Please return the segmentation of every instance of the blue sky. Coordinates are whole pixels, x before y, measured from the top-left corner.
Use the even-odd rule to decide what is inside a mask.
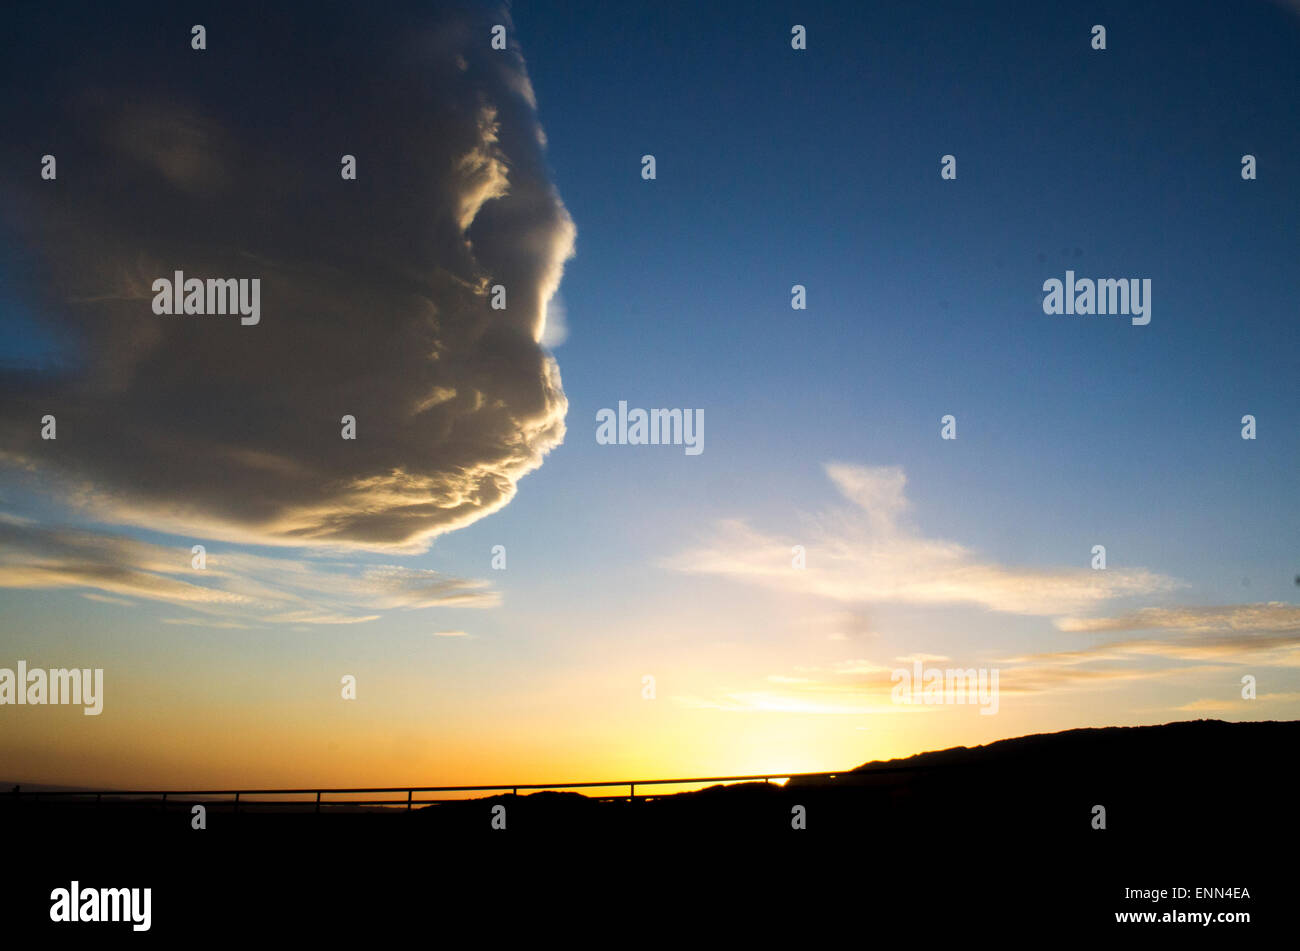
[[[527,5],[516,11],[521,32],[537,34],[529,62],[557,183],[581,229],[563,291],[572,338],[560,349],[573,430],[613,403],[707,406],[709,451],[699,460],[641,455],[632,464],[677,468],[721,458],[738,477],[725,496],[735,511],[828,494],[816,471],[827,458],[906,465],[932,522],[1009,558],[1064,557],[1059,541],[1105,535],[1142,564],[1169,558],[1213,586],[1226,554],[1275,597],[1290,596],[1292,544],[1275,527],[1297,523],[1297,440],[1289,416],[1297,402],[1295,223],[1300,204],[1288,157],[1296,153],[1294,19],[1262,3],[1225,22],[1209,6],[1171,21],[1156,5],[1101,5],[1070,20],[1023,3],[1007,16],[940,6],[846,10],[766,6],[745,17],[724,6],[693,11],[689,27],[665,12],[612,10],[595,5]],[[1041,314],[1042,281],[1070,268],[1082,276],[1151,276],[1154,321],[1144,328]],[[563,452],[590,454],[584,468],[618,464],[579,431]],[[795,53],[781,38],[788,22],[808,22],[810,50]],[[1240,417],[1249,411],[1271,435],[1250,445],[1239,438]],[[1254,183],[1240,180],[1240,154],[1252,152],[1266,171]],[[939,416],[958,415],[958,442],[937,441]],[[1091,22],[1108,24],[1108,50],[1087,48]],[[809,311],[789,310],[790,284],[809,287]],[[657,155],[659,180],[638,180],[641,153]],[[1225,522],[1241,528],[1211,547],[1197,539]],[[939,155],[958,157],[958,180],[939,181]],[[1211,71],[1204,36],[1215,22]],[[689,487],[669,508],[690,505]]]

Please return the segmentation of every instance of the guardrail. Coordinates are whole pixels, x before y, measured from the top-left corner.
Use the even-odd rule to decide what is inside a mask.
[[[241,804],[273,805],[312,804],[312,799],[283,800],[252,797],[314,796],[315,811],[320,812],[322,806],[405,806],[409,812],[415,805],[431,805],[467,801],[463,798],[415,798],[415,793],[434,793],[509,792],[517,797],[520,790],[547,791],[628,787],[627,795],[592,796],[597,801],[644,800],[658,797],[636,794],[637,787],[670,786],[706,786],[729,783],[800,779],[834,780],[845,775],[865,776],[881,773],[907,772],[934,768],[934,764],[911,766],[882,767],[861,771],[837,772],[781,773],[663,779],[545,783],[514,783],[482,785],[281,789],[113,790],[23,790],[18,786],[0,800],[20,801],[75,800],[87,801],[93,797],[97,806],[108,796],[111,800],[160,798],[164,809],[169,799],[187,801],[233,796],[234,811],[238,812]],[[405,798],[322,800],[323,796],[345,796],[405,793]]]

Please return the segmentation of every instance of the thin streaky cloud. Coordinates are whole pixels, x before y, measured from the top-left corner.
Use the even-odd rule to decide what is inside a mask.
[[[1108,617],[1062,617],[1054,622],[1061,631],[1086,633],[1155,630],[1177,630],[1187,632],[1223,633],[1238,632],[1261,633],[1300,633],[1300,606],[1283,602],[1171,608],[1149,607],[1121,615]]]
[[[762,533],[740,520],[718,522],[711,539],[666,561],[667,566],[680,571],[725,577],[741,582],[802,593],[846,603],[974,604],[1002,613],[1049,616],[1079,612],[1119,598],[1164,593],[1182,586],[1179,581],[1144,569],[1038,568],[1000,566],[956,542],[925,537],[906,519],[910,504],[905,494],[906,476],[901,468],[829,464],[825,472],[853,508],[820,515],[801,539]],[[794,545],[803,545],[808,555],[805,569],[793,569],[791,552]]]
[[[208,615],[222,615],[273,624],[355,624],[379,619],[384,611],[456,607],[488,608],[500,603],[499,595],[483,580],[459,578],[428,569],[332,561],[291,561],[239,552],[208,552],[206,569],[193,568],[190,548],[180,545],[170,547],[115,534],[78,529],[41,527],[15,520],[0,520],[0,588],[47,589],[87,588],[84,596],[97,599],[131,597],[192,609]]]

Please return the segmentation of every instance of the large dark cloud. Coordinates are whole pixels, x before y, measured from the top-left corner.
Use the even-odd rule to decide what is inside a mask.
[[[0,303],[36,316],[64,353],[57,366],[0,369],[0,435],[5,463],[46,475],[111,519],[252,541],[415,548],[510,501],[516,482],[563,438],[566,405],[557,366],[540,345],[545,310],[572,247],[574,229],[548,178],[535,104],[507,13],[479,5],[354,5],[291,15],[258,6],[224,5],[205,15],[191,11],[20,11],[0,43],[6,74],[0,240],[16,251]],[[261,278],[261,321],[244,327],[237,317],[155,316],[151,283],[177,270],[191,277]],[[58,180],[41,181],[38,163],[45,152],[58,157]],[[491,50],[491,27],[506,24],[511,49]],[[208,50],[190,50],[190,25],[207,27]],[[357,156],[358,181],[340,179],[340,156]],[[506,285],[508,309],[490,309],[488,287]],[[40,440],[40,418],[57,416],[58,440]],[[358,440],[339,438],[343,414],[357,417]]]

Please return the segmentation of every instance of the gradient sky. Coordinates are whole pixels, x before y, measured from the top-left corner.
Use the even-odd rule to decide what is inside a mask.
[[[1300,218],[1300,14],[1263,1],[1231,4],[1097,3],[1066,12],[1045,4],[674,4],[516,3],[509,40],[522,52],[547,148],[526,174],[552,182],[577,232],[540,350],[505,341],[483,364],[509,392],[553,354],[567,400],[566,431],[501,508],[412,546],[274,545],[207,496],[222,538],[196,536],[118,493],[87,504],[109,455],[90,456],[73,479],[47,479],[40,444],[4,447],[1,665],[104,667],[105,713],[85,718],[77,708],[0,707],[0,774],[14,780],[71,784],[276,786],[515,782],[816,770],[1032,732],[1193,718],[1276,719],[1300,717],[1300,498],[1297,222]],[[44,188],[77,188],[77,150],[58,96],[102,87],[105,62],[135,63],[134,42],[174,59],[135,66],[144,89],[166,74],[232,136],[321,152],[328,176],[345,150],[358,153],[361,186],[377,163],[366,147],[419,115],[412,103],[370,116],[348,97],[337,118],[272,129],[275,115],[329,116],[335,83],[318,80],[327,57],[285,52],[286,93],[262,86],[251,112],[240,106],[267,72],[253,14],[229,31],[209,17],[217,68],[191,78],[190,13],[79,16],[77,30],[35,10],[4,42],[5,189],[0,194],[0,348],[5,400],[87,358],[57,310],[62,283],[39,284],[56,251],[27,226]],[[185,604],[86,582],[68,553],[40,546],[58,588],[30,570],[35,534],[59,530],[133,539],[153,549],[108,549],[107,561],[205,586],[258,583],[323,599],[314,621],[277,606]],[[889,671],[921,655],[935,665],[1000,669],[1001,710],[891,705]],[[1071,269],[1081,276],[1151,279],[1152,321],[1044,315],[1042,283]],[[619,404],[704,409],[704,450],[596,444],[595,415]],[[473,605],[402,606],[406,590],[334,584],[380,566],[435,573]],[[358,260],[398,253],[383,228],[407,226],[379,185],[345,210]],[[348,17],[326,13],[301,28],[304,45],[347,57]],[[505,213],[481,233],[507,267],[536,248]],[[442,165],[434,134],[401,159],[399,182]],[[261,326],[228,333],[235,357],[276,332],[273,309]],[[484,57],[492,11],[465,6],[475,55]],[[69,140],[57,184],[37,180],[39,154]],[[217,580],[190,581],[189,548],[204,542]],[[67,81],[19,106],[41,64]],[[114,211],[125,220],[167,205],[144,191]],[[400,31],[435,17],[416,6],[382,25]],[[336,451],[338,412],[328,406],[320,439]],[[562,221],[550,208],[547,249],[562,248]],[[218,386],[225,369],[215,361],[189,381]],[[143,301],[121,326],[159,322]],[[791,24],[807,26],[808,50],[790,49]],[[1258,157],[1258,181],[1241,180],[1242,154]],[[358,700],[339,698],[341,675],[357,676]],[[1241,675],[1258,677],[1258,700],[1240,699]],[[1107,26],[1107,50],[1089,48],[1091,24]],[[657,181],[640,179],[642,154],[657,156]],[[943,154],[957,156],[957,180],[939,179]],[[1107,571],[1089,569],[1094,544],[1107,546]],[[958,439],[939,439],[942,415],[957,417]],[[794,283],[807,286],[808,310],[790,309]],[[793,544],[807,546],[807,570],[789,567]],[[506,546],[507,570],[491,569],[492,546]],[[1246,413],[1257,417],[1258,439],[1240,438]],[[656,677],[656,700],[641,698],[644,674]],[[106,47],[83,68],[80,43]],[[345,119],[369,121],[352,145]]]

